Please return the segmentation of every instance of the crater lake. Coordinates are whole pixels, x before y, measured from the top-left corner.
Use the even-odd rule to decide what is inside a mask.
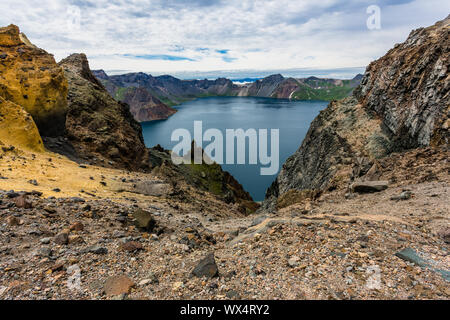
[[[171,137],[173,130],[181,128],[189,130],[194,138],[194,121],[202,121],[203,132],[211,128],[219,129],[223,133],[225,143],[225,135],[226,129],[269,129],[279,129],[279,164],[278,173],[286,159],[298,149],[306,134],[313,119],[329,104],[325,101],[293,101],[281,99],[246,97],[208,97],[190,101],[174,107],[179,111],[166,120],[161,120],[142,123],[144,140],[148,148],[159,144],[166,149],[172,150],[178,141],[171,142]],[[246,164],[222,164],[222,168],[232,174],[252,196],[255,201],[262,201],[268,188],[275,179],[276,175],[265,176],[260,174],[260,167],[268,167],[260,164],[248,164],[248,142],[247,140],[246,155]],[[270,151],[270,134],[268,140],[268,148]],[[204,142],[203,147],[211,143]],[[223,149],[225,158],[225,144]]]

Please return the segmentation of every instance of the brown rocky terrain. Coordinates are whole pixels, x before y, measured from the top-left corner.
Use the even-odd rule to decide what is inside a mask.
[[[82,168],[60,156],[19,154],[14,151],[2,152],[0,189],[25,190],[21,192],[5,191],[0,193],[0,299],[338,299],[449,299],[448,281],[450,263],[448,253],[449,172],[448,161],[449,152],[444,150],[421,149],[405,153],[393,154],[379,165],[383,168],[380,178],[392,181],[388,189],[379,193],[345,195],[345,190],[335,190],[279,210],[277,214],[243,215],[234,207],[225,205],[207,193],[201,194],[186,185],[180,185],[180,189],[163,192],[157,186],[167,183],[153,175],[89,166]],[[152,180],[153,195],[133,191],[133,185]],[[214,258],[200,263],[212,251]],[[30,177],[36,178],[35,185],[28,182]],[[59,185],[61,190],[51,190]]]
[[[257,207],[239,183],[217,165],[172,165],[169,151],[157,147],[145,150],[149,170],[130,170],[116,162],[108,167],[74,162],[65,156],[40,148],[40,137],[31,115],[19,104],[0,98],[0,263],[0,299],[376,299],[449,299],[450,263],[449,185],[450,177],[447,118],[448,68],[445,64],[438,73],[430,72],[439,61],[448,61],[448,51],[436,49],[430,58],[420,56],[421,62],[432,61],[417,76],[421,81],[399,82],[394,89],[405,95],[412,89],[419,100],[423,90],[429,90],[429,102],[423,110],[402,100],[397,103],[409,117],[396,115],[396,105],[377,109],[370,101],[387,101],[380,90],[390,93],[391,83],[383,75],[375,82],[377,70],[384,73],[382,66],[372,70],[354,96],[334,102],[315,119],[300,149],[287,162],[259,213],[249,214]],[[91,147],[89,139],[104,140],[103,130],[88,126],[98,118],[106,123],[106,131],[124,138],[114,125],[118,122],[133,127],[133,119],[126,105],[113,101],[89,70],[85,55],[74,55],[61,62],[69,84],[67,128],[81,131],[72,144],[90,154],[97,152],[96,146]],[[412,34],[415,44],[448,47],[448,37],[437,41],[434,37],[442,37],[448,29],[448,19],[437,25]],[[390,61],[406,61],[402,56],[411,54],[415,47],[400,45]],[[413,59],[397,67],[405,70],[416,67]],[[110,105],[124,113],[111,115],[103,109]],[[402,87],[400,83],[416,83],[419,87]],[[411,74],[394,69],[400,77]],[[433,87],[418,85],[431,82]],[[138,132],[133,139],[142,140]]]

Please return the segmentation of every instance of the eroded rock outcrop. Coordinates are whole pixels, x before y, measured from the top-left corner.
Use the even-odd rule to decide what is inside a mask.
[[[84,54],[74,54],[58,63],[64,70],[69,83],[68,106],[66,125],[67,137],[76,150],[78,154],[95,162],[94,159],[101,160],[105,163],[112,161],[116,165],[132,169],[143,168],[147,166],[147,152],[143,140],[141,127],[132,117],[128,105],[114,100],[90,70],[87,58]]]
[[[3,98],[21,106],[32,116],[42,136],[56,136],[64,133],[67,108],[67,97],[68,86],[62,68],[57,65],[52,55],[43,50],[36,47],[20,32],[18,27],[13,25],[0,29],[0,94]]]
[[[450,17],[430,27],[414,30],[405,42],[397,45],[384,56],[369,65],[362,81],[362,85],[355,91],[355,95],[361,104],[378,115],[399,146],[405,148],[411,148],[445,143],[449,143],[449,128],[450,98],[450,76],[449,72],[450,62]]]
[[[286,162],[272,186],[268,189],[263,207],[268,210],[276,210],[279,203],[292,204],[296,201],[292,194],[297,192],[299,200],[303,190],[325,190],[347,185],[349,181],[360,179],[371,180],[366,175],[371,171],[375,171],[376,160],[393,152],[421,146],[449,144],[449,53],[450,39],[449,35],[450,17],[432,26],[413,31],[405,43],[397,45],[383,57],[369,65],[360,86],[355,91],[353,96],[340,101],[333,101],[313,122],[300,148]],[[290,202],[282,201],[289,196]]]
[[[42,140],[38,130],[32,118],[29,113],[25,111],[22,107],[10,101],[8,101],[0,97],[0,147],[8,148],[11,146],[18,148],[36,152],[43,152],[44,148]]]

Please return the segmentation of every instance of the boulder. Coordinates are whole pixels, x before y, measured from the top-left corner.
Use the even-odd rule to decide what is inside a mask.
[[[64,232],[61,233],[55,236],[54,241],[56,244],[63,245],[67,245],[69,242],[69,237],[68,233]]]
[[[197,277],[203,277],[212,278],[218,276],[219,274],[218,268],[215,261],[214,254],[215,253],[210,253],[204,258],[200,261],[199,261],[197,265],[192,272],[193,275]]]
[[[140,209],[135,210],[132,214],[135,219],[135,225],[139,228],[143,229],[150,232],[155,228],[157,224],[151,213],[142,209],[138,208]]]
[[[155,181],[142,181],[135,184],[134,192],[145,195],[150,196],[154,196],[158,197],[166,195],[170,193],[172,188],[169,184],[157,182]]]
[[[386,181],[366,181],[362,182],[356,182],[351,185],[351,188],[353,192],[362,193],[368,193],[379,192],[387,189],[388,187],[388,182]]]
[[[141,243],[136,241],[130,241],[123,243],[120,245],[120,249],[123,251],[131,252],[135,252],[139,250],[143,250],[143,247]]]

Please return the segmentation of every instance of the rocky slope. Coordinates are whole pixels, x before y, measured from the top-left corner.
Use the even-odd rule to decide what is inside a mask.
[[[275,215],[244,216],[234,207],[217,200],[208,193],[201,194],[181,183],[177,189],[161,188],[166,182],[153,175],[91,166],[80,168],[74,163],[54,155],[38,154],[34,158],[29,154],[19,156],[13,151],[0,151],[0,190],[13,188],[24,192],[0,191],[0,299],[216,299],[225,300],[248,299],[325,299],[342,300],[365,299],[450,299],[448,249],[450,234],[448,226],[449,194],[448,151],[425,149],[402,154],[393,154],[384,160],[381,178],[396,181],[383,193],[356,195],[350,200],[337,190],[323,194],[318,200],[295,205],[281,210]],[[150,187],[145,194],[134,186],[144,182]],[[210,268],[202,268],[204,257],[209,257]],[[399,198],[407,189],[411,197]],[[27,182],[32,176],[36,184]]]
[[[370,64],[359,87],[355,91],[354,96],[330,104],[313,122],[301,146],[296,153],[287,160],[276,180],[266,194],[265,207],[273,210],[277,203],[291,203],[303,198],[305,190],[324,190],[346,184],[365,175],[369,170],[372,174],[377,168],[376,160],[393,152],[413,147],[444,144],[448,146],[449,108],[449,29],[450,19],[448,18],[433,26],[412,32],[405,43],[396,46],[383,57]]]
[[[303,79],[285,78],[281,75],[273,75],[249,84],[241,85],[235,84],[229,79],[221,78],[214,80],[182,80],[169,76],[154,77],[144,73],[135,73],[113,76],[108,76],[102,69],[93,72],[116,100],[123,101],[129,104],[135,119],[141,122],[157,119],[165,119],[176,111],[170,107],[195,98],[211,96],[240,96],[263,97],[304,100],[331,100],[338,99],[348,96],[359,83],[361,77],[357,76],[351,80],[320,79],[314,77]]]
[[[53,56],[31,44],[24,34],[20,33],[19,29],[15,24],[0,29],[0,96],[7,100],[19,105],[31,114],[42,136],[56,136],[62,134],[65,128],[65,117],[67,110],[67,103],[66,99],[68,87],[62,68],[57,65]]]

